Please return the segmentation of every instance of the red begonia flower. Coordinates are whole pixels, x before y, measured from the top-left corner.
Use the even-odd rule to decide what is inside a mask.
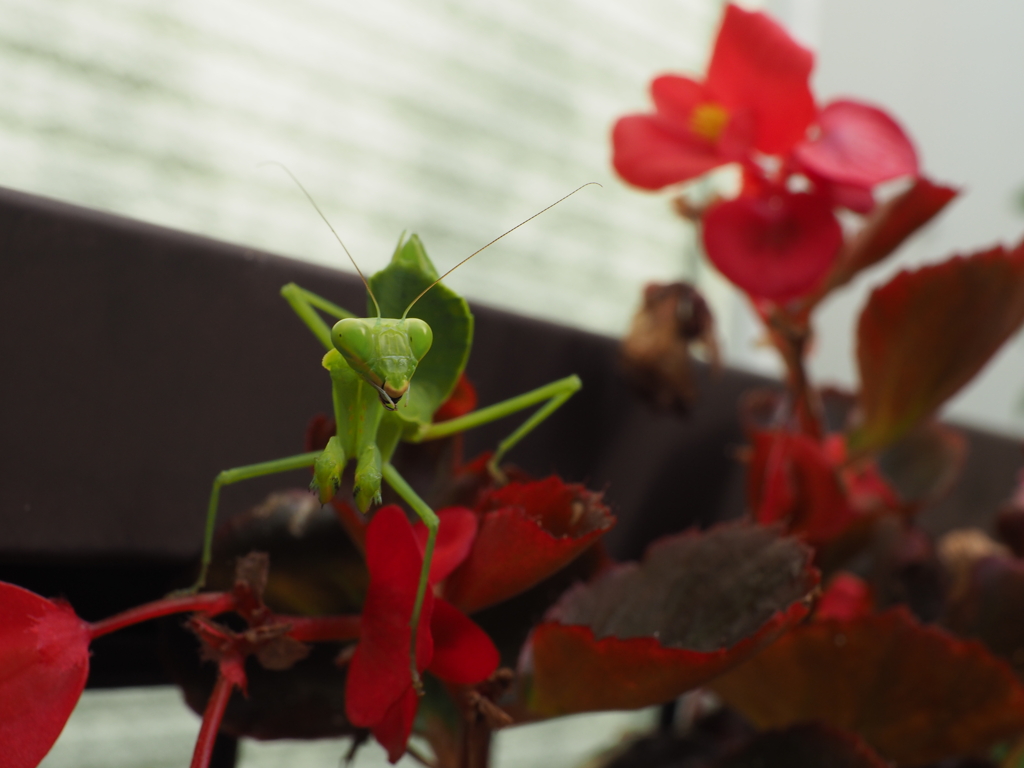
[[[752,297],[782,302],[807,294],[829,273],[842,242],[842,231],[826,196],[807,193],[794,193],[777,188],[765,188],[762,192],[719,203],[708,209],[703,222],[703,241],[708,257],[723,275]]]
[[[814,56],[792,40],[785,30],[763,13],[748,12],[729,4],[716,41],[706,79],[703,83],[679,76],[662,76],[651,84],[656,113],[652,115],[630,115],[619,120],[613,131],[614,167],[626,181],[641,187],[652,189],[693,178],[723,163],[746,159],[754,149],[767,154],[784,153],[802,139],[816,112],[808,81]]]
[[[449,420],[470,413],[477,407],[478,397],[474,387],[466,375],[462,373],[457,381],[454,389],[447,399],[433,415],[433,422],[439,422]]]
[[[0,583],[0,753],[5,768],[34,768],[48,752],[58,737],[82,693],[88,676],[90,631],[88,624],[79,618],[67,604],[48,600],[15,585]]]
[[[918,162],[914,147],[900,126],[888,114],[877,108],[853,101],[841,100],[831,103],[822,110],[817,119],[818,135],[797,145],[792,152],[797,163],[813,175],[838,185],[847,185],[854,188],[869,189],[879,183],[903,176],[917,176]]]
[[[346,712],[353,725],[370,728],[394,763],[404,754],[418,705],[410,667],[411,617],[423,561],[422,544],[401,508],[393,505],[379,509],[367,528],[366,553],[370,582],[363,609],[361,639],[349,666],[346,696]],[[434,597],[432,589],[428,589],[417,630],[417,667],[455,684],[475,684],[488,678],[498,666],[499,654],[487,634],[453,607]],[[446,575],[468,551],[467,543],[475,534],[475,519],[467,509],[441,510],[439,534],[430,578]]]
[[[871,588],[863,579],[849,572],[839,572],[830,581],[815,607],[813,617],[814,621],[848,621],[872,615],[875,609],[874,600]]]

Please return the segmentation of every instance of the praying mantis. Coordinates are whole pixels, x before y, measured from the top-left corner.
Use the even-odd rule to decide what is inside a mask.
[[[486,248],[588,185],[584,184],[480,248],[439,277],[418,236],[401,237],[388,267],[367,279],[318,206],[290,171],[285,168],[338,240],[367,289],[370,317],[362,318],[291,282],[280,293],[326,350],[322,363],[329,373],[337,431],[324,449],[221,471],[214,480],[208,506],[199,576],[191,591],[202,589],[212,557],[212,546],[221,489],[228,484],[312,466],[315,475],[311,487],[326,505],[340,489],[344,470],[350,461],[355,461],[354,498],[363,514],[381,500],[382,483],[386,483],[408,504],[428,530],[411,623],[410,665],[415,688],[422,690],[416,662],[417,633],[439,524],[438,516],[390,462],[400,441],[416,443],[448,437],[537,405],[541,406],[499,444],[488,464],[489,473],[500,483],[503,479],[499,466],[504,455],[583,386],[576,374],[442,423],[432,423],[432,416],[451,393],[465,367],[473,339],[473,317],[465,300],[440,281]],[[331,328],[322,315],[337,320]]]

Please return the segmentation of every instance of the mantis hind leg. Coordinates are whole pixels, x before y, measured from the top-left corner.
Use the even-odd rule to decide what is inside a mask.
[[[418,495],[390,463],[384,463],[382,469],[383,477],[388,483],[410,506],[427,527],[428,535],[413,611],[410,620],[411,635],[410,656],[410,663],[413,685],[419,696],[423,693],[422,682],[418,668],[416,654],[419,622],[426,593],[429,586],[429,577],[434,549],[439,525],[439,517]]]
[[[416,442],[443,438],[479,426],[486,424],[542,402],[544,404],[499,444],[488,465],[491,475],[500,481],[505,481],[498,464],[507,452],[562,405],[583,386],[578,376],[572,375],[520,395],[451,420],[425,427],[415,438]]]
[[[197,592],[204,586],[212,556],[212,547],[218,508],[220,491],[223,486],[232,484],[245,480],[312,466],[320,455],[320,450],[266,462],[239,467],[220,472],[214,480],[209,501],[205,526],[203,548],[198,579],[195,584],[186,591]]]

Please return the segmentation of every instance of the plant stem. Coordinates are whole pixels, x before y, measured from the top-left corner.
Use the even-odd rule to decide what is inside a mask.
[[[791,393],[798,422],[802,433],[819,441],[823,438],[824,433],[821,406],[807,376],[804,359],[811,332],[807,324],[787,315],[780,309],[774,308],[766,314],[762,313],[762,318],[766,324],[772,341],[778,350],[786,367],[788,384]]]
[[[216,739],[226,707],[234,688],[234,684],[220,673],[205,710],[190,768],[208,768]]]
[[[359,637],[361,632],[361,617],[357,615],[327,616],[321,617],[305,617],[289,616],[274,614],[270,623],[278,623],[292,625],[287,634],[294,639],[305,642],[330,641],[339,641],[355,639]]]
[[[173,614],[187,612],[203,612],[214,616],[234,609],[236,602],[233,593],[213,592],[157,600],[128,610],[109,618],[90,624],[90,635],[93,639],[131,625]]]

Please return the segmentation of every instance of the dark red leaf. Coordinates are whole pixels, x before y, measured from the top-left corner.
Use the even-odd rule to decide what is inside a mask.
[[[943,263],[901,273],[884,286],[873,292],[859,322],[857,354],[861,379],[860,403],[862,420],[847,441],[854,453],[878,449],[901,437],[934,412],[972,378],[1024,321],[1024,242],[1011,251],[999,247],[967,257],[956,257]]]
[[[498,651],[489,637],[482,629],[455,607],[441,599],[435,599],[431,628],[434,644],[434,656],[428,670],[447,682],[462,685],[473,685],[486,680],[497,668],[500,661]]]
[[[842,241],[842,231],[825,196],[775,190],[763,196],[744,196],[711,206],[704,218],[703,241],[708,257],[723,275],[752,297],[781,302],[807,294],[822,280],[831,268]]]
[[[866,104],[845,100],[829,103],[817,117],[818,135],[797,145],[793,153],[798,163],[816,175],[838,184],[870,188],[881,182],[904,176],[916,176],[918,172],[917,156],[913,146],[900,126],[884,111]]]
[[[379,509],[367,529],[366,558],[370,581],[363,609],[361,638],[349,667],[346,696],[346,710],[350,721],[356,726],[371,727],[381,722],[387,712],[412,686],[410,662],[411,633],[410,624],[422,563],[422,556],[411,525],[400,507],[392,505]],[[433,602],[432,592],[428,589],[420,618],[417,635],[417,667],[424,670],[433,658],[433,648],[429,628]]]
[[[746,108],[752,112],[755,131],[754,147],[768,155],[785,153],[802,137],[815,115],[815,106],[808,82],[813,63],[812,53],[796,43],[783,28],[764,13],[745,11],[734,5],[728,5],[714,48],[706,80],[707,88],[719,97],[728,110]]]
[[[736,753],[715,764],[715,768],[890,768],[890,764],[854,734],[817,723],[808,723],[783,730],[764,733],[755,737]]]
[[[635,708],[667,701],[723,672],[774,639],[778,634],[807,615],[809,596],[817,584],[818,574],[809,564],[812,551],[796,541],[759,526],[740,524],[719,527],[704,533],[691,532],[660,540],[650,547],[642,564],[631,563],[611,569],[590,585],[580,585],[566,593],[532,635],[523,667],[525,705],[535,713],[548,716],[606,709]]]
[[[979,642],[958,640],[938,628],[920,625],[905,609],[897,608],[882,614],[845,621],[821,621],[797,627],[751,659],[713,682],[711,688],[760,728],[780,728],[817,719],[831,726],[856,732],[882,754],[900,764],[917,765],[983,750],[997,741],[1024,732],[1024,690],[1007,664],[993,656]]]
[[[544,480],[532,482],[511,482],[501,488],[484,491],[477,506],[481,526],[469,557],[449,578],[444,587],[444,597],[464,611],[470,613],[518,594],[564,567],[591,545],[613,525],[614,518],[599,496],[576,484],[567,484],[553,476]]]
[[[1010,662],[1019,675],[1024,676],[1024,561],[1004,555],[993,554],[979,557],[967,565],[963,585],[955,583],[951,591],[946,623],[959,634],[979,638],[995,653]]]
[[[840,251],[833,270],[815,298],[819,299],[831,290],[844,284],[860,271],[882,260],[892,253],[912,234],[929,221],[949,203],[958,193],[955,189],[934,184],[925,178],[918,178],[909,189],[875,209],[858,232],[848,239]]]
[[[17,586],[0,582],[0,754],[5,768],[35,768],[56,741],[83,691],[89,670],[89,628],[67,604],[48,600]]]

